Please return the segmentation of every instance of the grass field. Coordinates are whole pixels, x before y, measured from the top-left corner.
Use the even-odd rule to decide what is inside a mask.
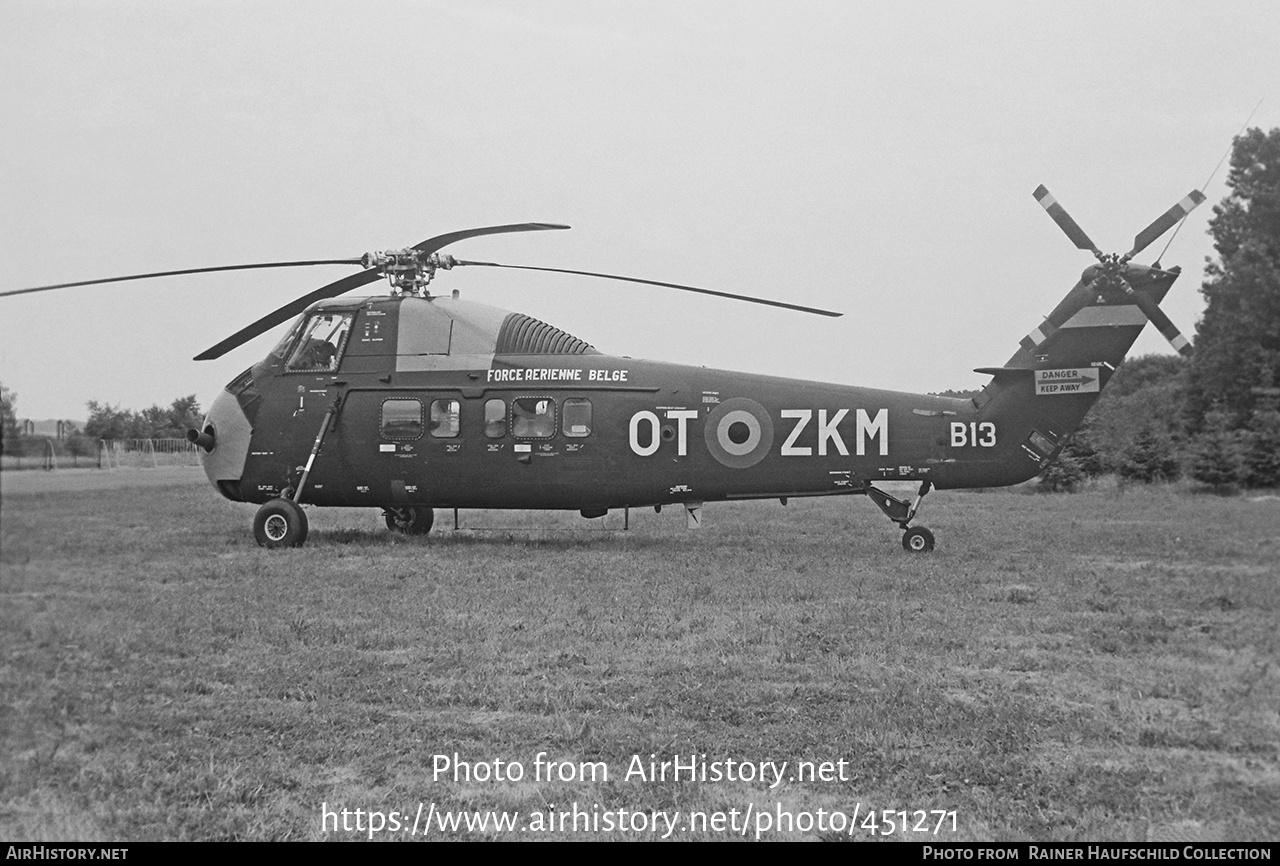
[[[703,531],[686,532],[681,510],[632,512],[630,532],[607,532],[573,514],[463,514],[464,524],[512,527],[504,530],[453,532],[446,512],[429,538],[389,537],[375,511],[311,510],[312,538],[302,550],[268,553],[252,543],[252,506],[229,504],[195,479],[166,486],[3,493],[0,596],[0,838],[24,840],[273,839],[366,838],[369,833],[321,828],[321,808],[407,812],[400,832],[380,831],[373,838],[406,838],[420,802],[440,810],[521,811],[517,829],[433,830],[427,838],[661,838],[666,827],[540,832],[529,823],[533,815],[713,812],[755,814],[746,833],[677,825],[670,838],[886,838],[866,810],[955,812],[942,830],[894,827],[888,839],[957,840],[1259,841],[1280,839],[1280,500],[1209,497],[1172,487],[1112,489],[1048,497],[1013,491],[931,495],[921,516],[940,544],[933,556],[905,555],[896,530],[863,498],[707,505]],[[624,777],[633,756],[755,762],[840,762],[845,780],[662,780]],[[522,781],[433,779],[438,754],[473,762],[521,762]],[[857,824],[761,827],[761,814],[855,813]],[[538,752],[566,771],[602,761],[610,778],[535,781]]]

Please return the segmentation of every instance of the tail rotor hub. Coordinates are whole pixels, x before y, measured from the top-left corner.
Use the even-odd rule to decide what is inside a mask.
[[[1099,288],[1103,290],[1118,290],[1131,293],[1132,289],[1125,278],[1129,257],[1114,253],[1109,254],[1097,253],[1096,255],[1100,264],[1096,271],[1096,280]]]
[[[1141,231],[1134,239],[1133,247],[1125,254],[1102,252],[1042,184],[1032,194],[1078,249],[1092,252],[1099,264],[1086,269],[1081,279],[1099,291],[1098,302],[1105,302],[1103,295],[1112,290],[1122,292],[1170,342],[1179,353],[1189,357],[1193,351],[1191,343],[1178,330],[1163,312],[1156,301],[1147,295],[1134,289],[1129,280],[1129,263],[1131,259],[1180,222],[1206,198],[1199,190],[1194,190]],[[1044,325],[1036,332],[1044,335]],[[1038,346],[1040,341],[1032,339],[1032,343]]]

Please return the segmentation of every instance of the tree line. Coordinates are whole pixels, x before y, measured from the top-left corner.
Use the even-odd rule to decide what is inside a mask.
[[[175,399],[169,406],[154,405],[138,412],[92,400],[87,403],[88,417],[82,428],[75,422],[66,422],[63,444],[68,452],[82,455],[92,453],[98,440],[185,438],[187,429],[199,428],[203,415],[197,397],[193,394]],[[18,451],[24,438],[18,425],[16,412],[17,394],[0,383],[0,453]]]
[[[1280,486],[1280,130],[1250,129],[1234,140],[1226,198],[1214,208],[1210,228],[1218,258],[1209,260],[1201,290],[1207,302],[1190,362],[1178,356],[1152,355],[1129,360],[1118,369],[1079,431],[1039,481],[1043,490],[1070,490],[1091,476],[1114,473],[1129,481],[1172,480],[1183,476],[1219,488]],[[179,438],[201,422],[201,409],[193,394],[137,412],[95,401],[88,402],[89,419],[72,438],[90,447],[99,439]],[[0,451],[17,436],[14,393],[0,386]],[[970,396],[959,391],[942,394]]]
[[[1169,480],[1183,476],[1216,487],[1280,487],[1280,129],[1252,129],[1235,138],[1226,198],[1214,208],[1210,226],[1217,258],[1208,261],[1201,290],[1206,302],[1189,362],[1178,356],[1149,356],[1130,360],[1122,365],[1059,460],[1040,480],[1046,489],[1069,489],[1088,476],[1111,472],[1133,481]]]
[[[1172,481],[1183,477],[1218,488],[1280,486],[1280,406],[1275,395],[1264,389],[1255,395],[1254,406],[1238,420],[1221,402],[1213,403],[1208,413],[1200,414],[1191,399],[1190,380],[1194,363],[1177,356],[1151,355],[1128,360],[1120,367],[1081,426],[1055,462],[1040,476],[1039,487],[1047,491],[1072,490],[1089,478],[1112,474],[1131,482]]]

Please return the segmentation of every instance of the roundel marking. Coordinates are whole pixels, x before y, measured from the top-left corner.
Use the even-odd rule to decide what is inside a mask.
[[[761,436],[760,424],[756,417],[744,409],[739,409],[727,413],[716,426],[716,431],[718,443],[724,451],[733,456],[738,457],[745,456],[758,446]],[[730,434],[735,424],[744,425],[748,431],[744,441],[736,443]]]
[[[742,469],[755,465],[767,455],[772,447],[774,433],[771,419],[762,405],[748,398],[731,398],[721,403],[710,413],[704,426],[704,437],[709,452],[721,464],[731,468]]]

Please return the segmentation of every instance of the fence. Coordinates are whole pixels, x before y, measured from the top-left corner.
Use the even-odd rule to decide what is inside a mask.
[[[158,468],[164,466],[199,466],[199,448],[184,439],[150,439],[92,440],[82,439],[77,442],[23,436],[4,441],[4,453],[0,457],[0,470],[36,469],[53,470],[78,467],[107,469],[128,468]]]

